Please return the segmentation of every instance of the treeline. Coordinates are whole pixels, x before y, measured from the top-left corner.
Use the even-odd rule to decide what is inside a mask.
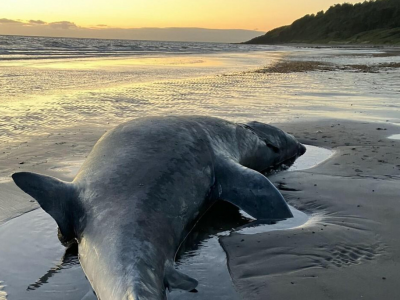
[[[253,39],[245,43],[258,44],[299,43],[330,43],[334,42],[383,44],[388,43],[395,44],[400,42],[400,0],[376,0],[374,1],[367,1],[353,5],[348,3],[334,5],[325,12],[321,11],[316,14],[307,15],[295,21],[290,25],[277,28],[268,32],[264,35]]]

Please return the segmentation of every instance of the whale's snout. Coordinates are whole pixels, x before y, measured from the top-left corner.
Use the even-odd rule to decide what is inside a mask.
[[[299,143],[298,146],[298,156],[301,156],[306,153],[306,148],[303,144]]]

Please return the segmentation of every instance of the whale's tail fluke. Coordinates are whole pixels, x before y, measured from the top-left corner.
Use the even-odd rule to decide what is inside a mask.
[[[74,219],[76,219],[76,214],[81,212],[80,207],[77,202],[77,191],[72,183],[65,182],[49,176],[27,172],[20,172],[12,174],[12,177],[17,186],[35,199],[40,205],[57,223],[62,237],[59,237],[62,243],[72,240],[76,237],[75,232]]]

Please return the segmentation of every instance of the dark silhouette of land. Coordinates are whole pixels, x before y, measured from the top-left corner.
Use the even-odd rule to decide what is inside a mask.
[[[316,14],[307,15],[295,21],[290,25],[277,28],[270,31],[263,35],[246,42],[248,44],[271,44],[294,43],[337,44],[396,44],[400,45],[400,0],[375,0],[352,5],[347,3],[333,5],[325,12],[321,11]]]

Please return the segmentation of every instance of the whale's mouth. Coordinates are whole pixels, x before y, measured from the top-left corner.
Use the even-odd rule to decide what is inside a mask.
[[[294,164],[294,162],[303,154],[297,154],[292,157],[283,161],[276,165],[277,167],[281,166],[287,168],[288,168]]]
[[[261,171],[262,174],[266,176],[274,174],[279,172],[284,171],[288,169],[293,165],[297,158],[298,158],[302,155],[297,154],[285,160],[280,162],[273,166],[265,169]]]

